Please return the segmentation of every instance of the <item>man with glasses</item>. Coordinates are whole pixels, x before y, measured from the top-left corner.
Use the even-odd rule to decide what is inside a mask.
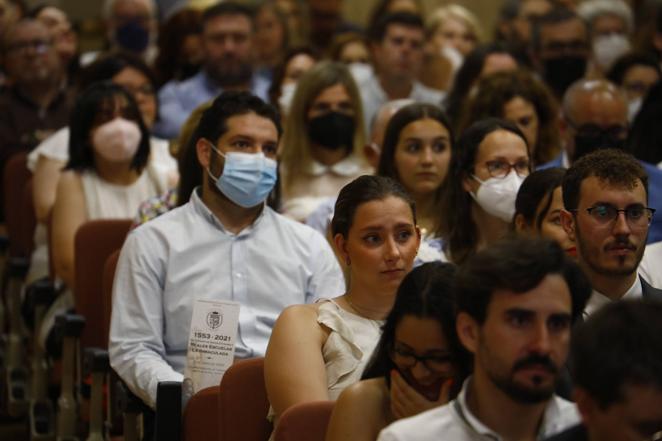
[[[2,46],[2,56],[8,84],[0,93],[0,170],[0,176],[7,161],[14,153],[31,150],[53,132],[67,124],[71,102],[70,97],[67,92],[64,68],[54,47],[50,31],[41,23],[33,19],[23,19],[6,31]]]
[[[562,106],[562,116],[560,124],[563,146],[563,152],[556,158],[540,168],[561,167],[568,168],[585,155],[598,149],[609,148],[624,148],[629,129],[627,100],[622,90],[607,80],[596,80],[582,79],[571,86],[564,96]],[[648,176],[648,206],[662,211],[662,171],[652,164],[639,161]],[[662,216],[653,219],[648,236],[648,243],[662,241]]]
[[[465,382],[458,396],[448,404],[396,422],[381,432],[378,441],[425,441],[429,440],[478,441],[537,439],[557,433],[577,423],[579,418],[574,405],[554,394],[567,354],[572,323],[580,316],[592,288],[576,263],[566,257],[559,245],[548,240],[516,237],[503,240],[475,254],[459,269],[456,279],[457,332],[462,345],[473,354],[473,373]]]
[[[573,334],[570,353],[572,372],[575,386],[574,397],[582,418],[582,424],[572,427],[547,441],[662,441],[662,342],[662,306],[661,302],[624,301],[608,305],[577,328]]]
[[[594,290],[584,313],[590,315],[608,303],[622,299],[649,298],[662,299],[662,291],[655,289],[639,276],[637,270],[643,255],[650,224],[656,211],[648,206],[648,177],[644,169],[634,157],[618,149],[601,149],[582,157],[567,170],[562,186],[563,199],[565,208],[561,213],[561,222],[569,237],[576,242],[578,262],[590,280]]]

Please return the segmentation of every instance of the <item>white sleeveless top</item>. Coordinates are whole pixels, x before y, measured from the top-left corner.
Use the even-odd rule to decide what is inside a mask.
[[[368,319],[344,310],[331,299],[320,299],[321,304],[318,310],[318,323],[325,326],[331,330],[322,349],[323,357],[325,362],[329,399],[335,401],[344,388],[359,381],[366,365],[370,358],[380,338],[384,321]]]
[[[102,179],[93,171],[86,171],[81,174],[81,179],[86,205],[88,220],[103,219],[132,219],[136,214],[141,203],[148,199],[165,191],[166,185],[163,178],[158,177],[159,173],[154,173],[148,166],[133,184],[125,186],[110,183]]]
[[[368,319],[344,310],[332,299],[319,299],[318,317],[317,322],[331,330],[322,348],[322,352],[326,370],[327,384],[329,400],[336,400],[342,391],[347,387],[359,381],[366,365],[370,358],[380,338],[384,321]],[[273,408],[270,406],[267,419],[275,424],[276,420]],[[274,437],[272,433],[268,441],[273,441]]]

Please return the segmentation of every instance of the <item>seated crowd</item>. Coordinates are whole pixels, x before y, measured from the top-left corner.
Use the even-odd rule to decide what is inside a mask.
[[[233,328],[227,365],[261,357],[273,440],[288,409],[309,402],[334,401],[325,440],[662,440],[662,320],[662,215],[662,119],[662,3],[617,0],[504,0],[491,39],[476,15],[458,1],[430,10],[419,0],[375,0],[366,27],[344,20],[341,1],[263,0],[259,2],[175,2],[163,0],[104,0],[105,50],[81,53],[75,27],[57,2],[29,9],[21,0],[0,0],[2,36],[0,82],[0,223],[20,209],[5,202],[15,193],[4,166],[21,154],[32,179],[29,196],[36,223],[26,284],[47,276],[61,287],[33,338],[44,348],[57,339],[52,326],[60,313],[75,310],[77,272],[87,268],[77,257],[76,232],[89,221],[112,218],[135,221],[120,249],[113,281],[107,348],[111,369],[145,405],[145,440],[155,439],[151,426],[159,382],[181,382],[188,388],[181,405],[202,388],[192,376],[191,336],[199,329],[201,303],[239,305],[235,318],[206,316],[204,326]],[[8,221],[2,233],[15,240]]]

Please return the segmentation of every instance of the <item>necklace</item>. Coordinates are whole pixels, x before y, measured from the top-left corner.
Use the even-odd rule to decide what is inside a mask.
[[[365,307],[358,307],[350,300],[349,295],[345,294],[343,297],[349,306],[360,316],[373,319],[372,315],[379,315],[378,320],[383,320],[385,315],[388,313],[381,310],[367,308]],[[367,312],[368,314],[364,313]]]

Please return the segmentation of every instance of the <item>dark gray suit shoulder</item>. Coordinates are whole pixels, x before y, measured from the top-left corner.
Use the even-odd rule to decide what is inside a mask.
[[[640,276],[640,278],[642,285],[642,295],[644,299],[650,299],[655,300],[662,301],[662,290],[653,287],[645,280]]]

